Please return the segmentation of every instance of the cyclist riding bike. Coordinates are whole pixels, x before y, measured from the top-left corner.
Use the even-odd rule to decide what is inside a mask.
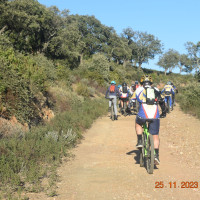
[[[136,87],[140,85],[134,84],[131,85],[130,93],[131,99],[130,97],[129,104],[129,105],[130,110],[133,106],[133,110],[136,111],[137,110],[136,107],[136,98],[133,98],[133,95],[138,87]]]
[[[136,118],[135,125],[136,132],[137,136],[137,142],[136,146],[137,148],[141,148],[143,146],[142,141],[143,125],[147,122],[149,122],[149,133],[153,135],[155,154],[155,163],[157,166],[160,162],[159,157],[159,135],[160,121],[159,117],[158,100],[162,97],[160,96],[160,92],[157,87],[152,87],[153,80],[152,80],[151,76],[145,75],[143,77],[142,75],[140,82],[142,86],[137,89],[135,93],[135,97],[139,103],[139,111]]]
[[[114,109],[114,120],[115,120],[119,119],[117,117],[118,112],[117,114],[117,98],[119,95],[119,91],[117,85],[116,87],[116,83],[115,81],[111,81],[111,84],[108,88],[106,92],[105,98],[113,99]],[[113,102],[109,101],[109,112],[111,109],[111,103]]]
[[[120,94],[121,104],[121,108],[124,108],[124,104],[126,104],[126,108],[128,108],[129,100],[129,92],[130,90],[126,83],[124,82],[122,85],[122,87],[120,87]]]
[[[161,94],[164,94],[165,98],[165,103],[167,104],[168,99],[169,101],[169,108],[168,109],[172,110],[172,95],[176,94],[175,93],[170,81],[168,81],[166,85],[165,84],[163,91],[162,89]]]

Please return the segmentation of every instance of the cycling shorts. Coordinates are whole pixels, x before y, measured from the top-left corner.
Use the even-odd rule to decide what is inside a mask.
[[[160,119],[144,119],[140,117],[137,115],[136,119],[136,123],[142,126],[147,120],[149,123],[149,130],[150,134],[154,135],[158,135],[159,133],[160,123]]]

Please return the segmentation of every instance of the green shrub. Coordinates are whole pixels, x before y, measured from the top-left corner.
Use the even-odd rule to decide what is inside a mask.
[[[5,50],[0,46],[0,93],[1,97],[0,101],[2,106],[6,107],[6,112],[2,114],[6,119],[14,115],[21,123],[37,124],[41,120],[40,116],[40,112],[41,106],[39,101],[37,97],[40,92],[44,96],[49,86],[49,82],[54,80],[56,78],[54,71],[53,64],[49,61],[42,55],[32,56],[25,56],[19,53],[15,53],[12,48]]]
[[[196,115],[199,119],[200,117],[200,100],[199,102],[200,96],[200,83],[198,83],[193,80],[190,84],[184,85],[179,87],[179,92],[177,96],[177,99],[180,104],[181,109],[186,112],[189,113]]]
[[[90,92],[88,88],[85,84],[78,83],[76,90],[77,94],[85,97],[89,97],[90,96]]]
[[[44,126],[32,128],[31,132],[24,133],[20,133],[8,138],[4,138],[0,140],[0,177],[1,181],[0,186],[4,186],[5,192],[11,189],[11,191],[28,190],[28,191],[37,192],[43,189],[41,186],[41,181],[43,177],[51,178],[55,179],[55,175],[51,174],[55,172],[54,167],[58,166],[62,157],[67,155],[67,149],[74,146],[78,140],[82,137],[82,131],[90,127],[94,120],[106,112],[107,102],[103,99],[94,100],[86,99],[85,101],[81,101],[77,98],[73,98],[73,101],[71,98],[71,109],[57,115],[51,122],[51,123]],[[54,191],[48,191],[50,196]]]

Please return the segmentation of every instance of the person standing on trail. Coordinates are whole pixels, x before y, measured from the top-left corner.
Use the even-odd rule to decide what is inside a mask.
[[[136,147],[139,148],[143,147],[142,140],[143,127],[141,126],[144,125],[148,120],[149,124],[149,133],[153,135],[155,154],[155,165],[159,165],[160,162],[159,157],[159,134],[160,124],[158,104],[158,100],[161,99],[160,92],[158,88],[154,87],[152,87],[152,83],[153,83],[151,76],[145,75],[143,76],[142,76],[140,81],[141,87],[138,88],[135,93],[135,97],[139,103],[139,109],[138,113],[136,117],[135,126],[137,137],[137,142]]]
[[[109,98],[109,99],[113,98],[114,110],[114,120],[115,120],[119,119],[117,117],[117,98],[119,95],[119,91],[117,85],[116,87],[116,83],[115,81],[111,81],[111,84],[108,88],[106,92],[105,98]],[[111,101],[109,101],[109,113],[111,110]]]

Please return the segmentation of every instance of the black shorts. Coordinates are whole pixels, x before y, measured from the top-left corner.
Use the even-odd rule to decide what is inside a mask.
[[[140,125],[144,125],[147,120],[149,123],[149,130],[150,134],[154,135],[158,135],[159,133],[160,123],[160,119],[146,119],[140,118],[138,115],[136,118],[136,123]]]

